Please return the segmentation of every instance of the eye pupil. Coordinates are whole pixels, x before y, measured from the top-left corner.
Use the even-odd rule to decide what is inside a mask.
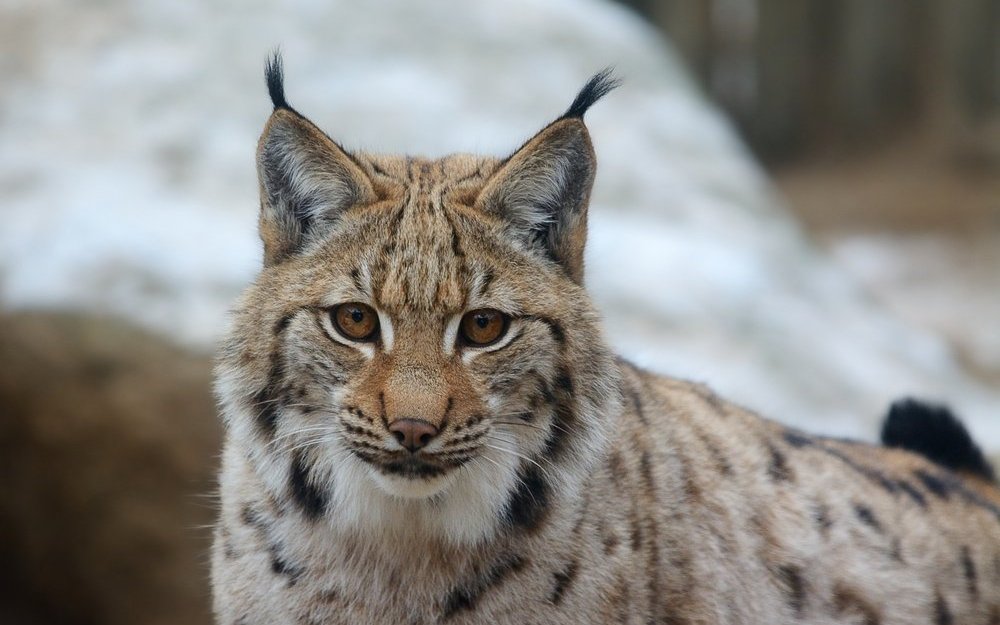
[[[479,328],[486,328],[490,322],[490,318],[486,315],[480,314],[482,315],[477,315],[475,321]]]
[[[356,323],[361,323],[364,318],[364,313],[356,308],[355,310],[351,311],[351,319]]]

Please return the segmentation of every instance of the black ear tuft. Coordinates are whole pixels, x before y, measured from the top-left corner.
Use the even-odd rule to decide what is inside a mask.
[[[956,471],[970,473],[991,481],[995,480],[994,471],[966,429],[947,407],[922,402],[910,398],[894,401],[882,428],[881,437],[884,446],[901,448],[916,452],[943,466]]]
[[[275,110],[280,109],[291,109],[285,98],[284,89],[283,61],[279,50],[274,50],[265,63],[265,75],[268,91]]]
[[[560,119],[571,118],[582,118],[588,109],[598,100],[614,89],[620,86],[623,81],[613,76],[613,67],[608,67],[595,74],[580,91],[569,108]]]

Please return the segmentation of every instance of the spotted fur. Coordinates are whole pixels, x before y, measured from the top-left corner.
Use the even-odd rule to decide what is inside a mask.
[[[995,624],[1000,622],[1000,492],[982,474],[952,471],[910,451],[815,437],[778,425],[720,399],[703,386],[650,374],[614,356],[603,340],[596,313],[582,285],[587,206],[596,163],[582,114],[613,85],[607,74],[596,77],[563,115],[505,159],[456,155],[434,160],[347,152],[286,103],[279,62],[269,64],[268,84],[275,106],[261,139],[258,154],[265,267],[239,303],[217,364],[217,389],[227,430],[221,478],[222,507],[213,553],[214,604],[219,624],[647,624],[862,623],[869,625],[928,623]],[[478,349],[457,341],[458,320],[465,311],[489,307],[510,315],[510,328],[498,343]],[[329,311],[342,302],[365,302],[377,311],[382,328],[375,343],[352,343],[333,328]],[[415,417],[437,426],[441,434],[416,454],[405,450],[389,432],[391,424]]]

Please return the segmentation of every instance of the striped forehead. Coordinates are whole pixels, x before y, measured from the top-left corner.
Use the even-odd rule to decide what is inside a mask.
[[[427,161],[411,159],[406,164],[405,191],[388,228],[382,233],[385,238],[371,273],[373,290],[377,295],[378,304],[390,312],[417,310],[434,311],[442,313],[460,311],[466,299],[466,288],[469,278],[461,243],[462,236],[443,200],[454,184],[454,179],[447,173],[447,161]]]

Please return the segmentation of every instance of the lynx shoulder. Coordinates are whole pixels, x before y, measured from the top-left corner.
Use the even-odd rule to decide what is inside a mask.
[[[218,360],[216,387],[227,432],[220,480],[222,505],[211,559],[215,608],[219,624],[474,624],[733,623],[1000,624],[1000,495],[991,469],[963,427],[943,409],[910,402],[894,406],[880,446],[814,437],[776,424],[720,399],[703,386],[650,374],[613,356],[583,284],[587,210],[597,160],[582,116],[617,83],[606,71],[593,77],[565,112],[506,158],[455,155],[433,159],[348,152],[287,103],[279,58],[269,62],[266,81],[275,107],[258,145],[264,268],[239,302]]]

